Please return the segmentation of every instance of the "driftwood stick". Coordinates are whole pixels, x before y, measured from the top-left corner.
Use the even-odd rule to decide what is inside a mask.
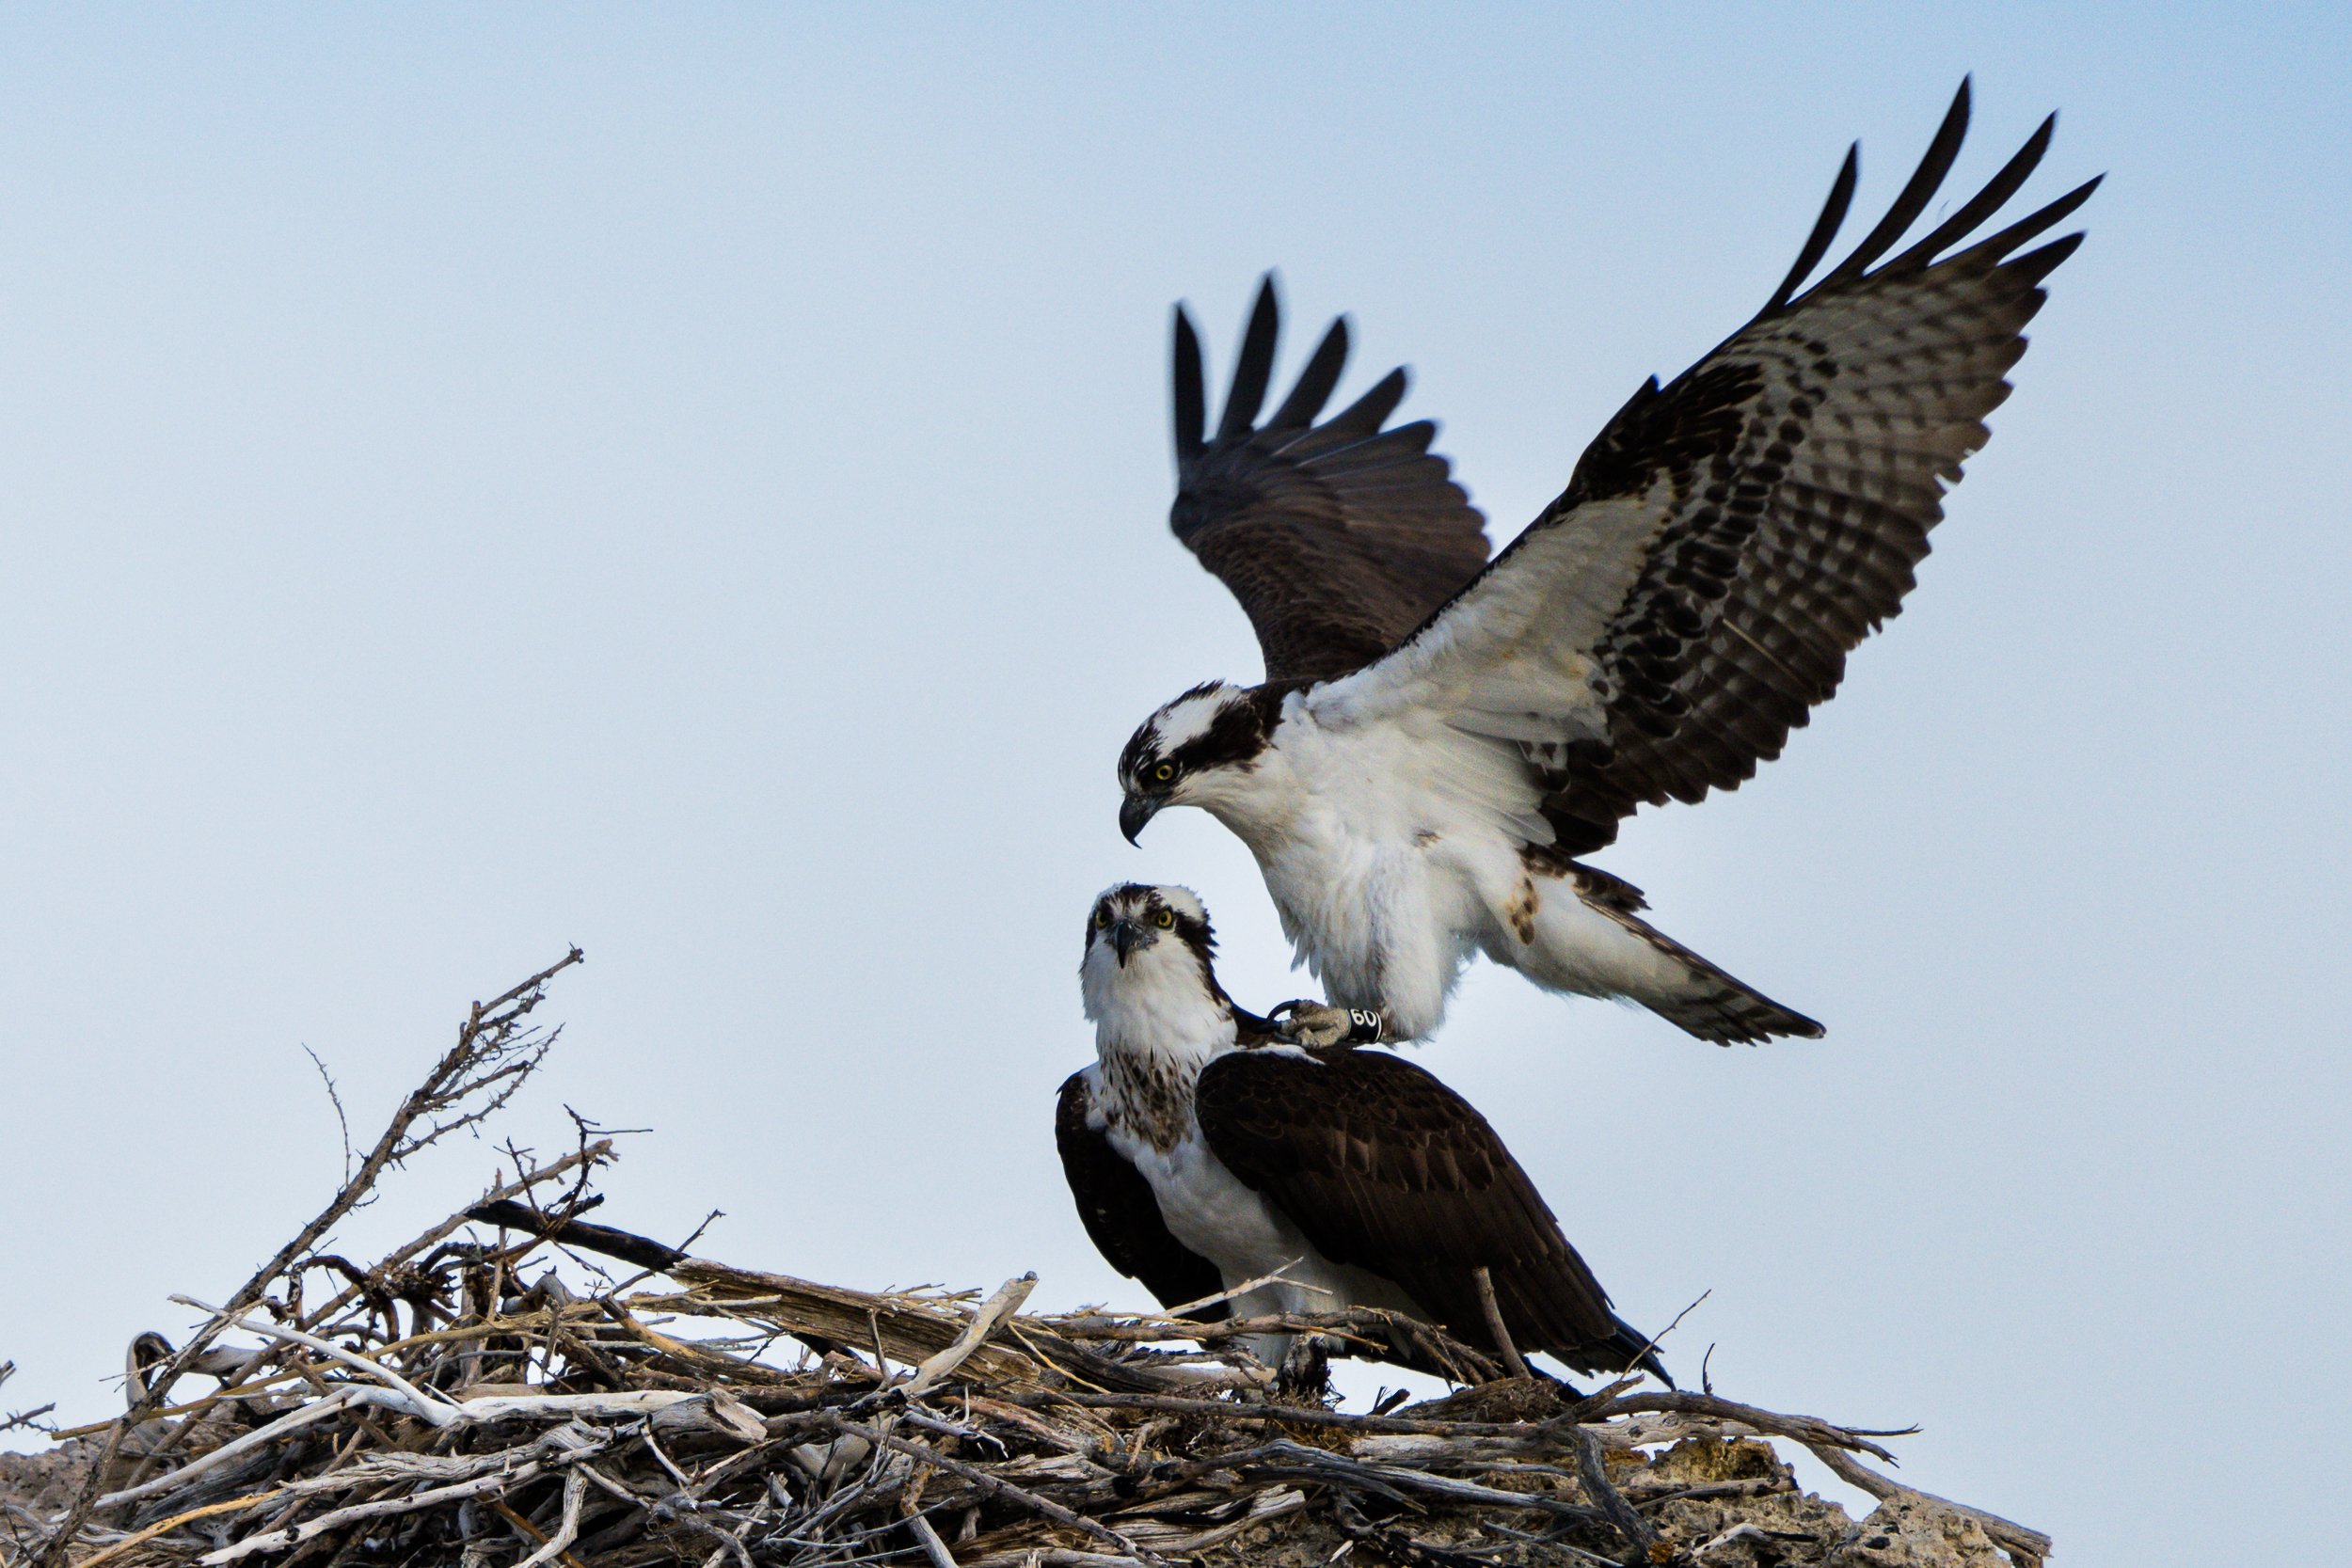
[[[447,1402],[427,1393],[378,1363],[304,1331],[234,1316],[231,1310],[215,1307],[186,1295],[173,1295],[169,1300],[214,1315],[215,1321],[262,1336],[297,1343],[361,1371],[405,1396],[413,1407],[411,1411],[437,1425],[448,1425],[448,1416],[427,1415],[427,1411],[447,1411],[452,1408]]]
[[[1287,1272],[1304,1261],[1304,1258],[1294,1258],[1275,1271],[1224,1289],[1216,1292],[1165,1308],[1158,1316],[1178,1321],[1187,1320],[1190,1315],[1210,1307],[1229,1303],[1270,1284],[1282,1283],[1327,1297],[1336,1295],[1331,1290],[1292,1279]]]
[[[1119,1548],[1123,1554],[1150,1564],[1160,1560],[1114,1528],[1075,1513],[984,1468],[944,1455],[926,1446],[904,1439],[880,1429],[834,1417],[827,1423],[844,1434],[861,1437],[877,1448],[886,1448],[953,1475],[983,1490],[1009,1498],[1048,1519],[1080,1530]]]
[[[112,1543],[82,1560],[76,1568],[94,1568],[155,1538],[200,1519],[248,1510],[287,1495],[283,1488],[260,1494],[230,1499],[189,1510],[156,1522]]]
[[[310,1369],[295,1367],[224,1385],[219,1390],[185,1403],[163,1406],[151,1415],[150,1419],[156,1420],[191,1415],[202,1415],[233,1399],[249,1399],[283,1384],[304,1380],[313,1374]],[[55,1442],[103,1433],[115,1424],[114,1418],[69,1428],[57,1429],[47,1433]],[[112,1506],[103,1498],[98,1506]]]
[[[993,1398],[1029,1408],[1049,1408],[1063,1403],[1090,1409],[1148,1411],[1160,1414],[1214,1417],[1223,1419],[1349,1430],[1371,1434],[1448,1436],[1528,1437],[1537,1430],[1524,1423],[1472,1422],[1391,1416],[1361,1415],[1306,1406],[1244,1404],[1225,1401],[1156,1394],[1104,1394],[1069,1390],[1038,1393],[1003,1393]]]
[[[299,1526],[269,1530],[246,1538],[197,1559],[206,1568],[213,1568],[261,1552],[287,1549],[345,1524],[418,1511],[511,1488],[545,1473],[546,1464],[533,1461],[510,1471],[493,1473],[446,1486],[357,1504],[322,1514]]]
[[[1620,1415],[1646,1413],[1677,1414],[1712,1418],[1743,1425],[1760,1433],[1788,1437],[1809,1446],[1821,1445],[1867,1453],[1892,1464],[1895,1456],[1869,1439],[1877,1435],[1906,1435],[1909,1430],[1890,1432],[1841,1428],[1811,1417],[1783,1415],[1706,1394],[1683,1391],[1633,1394],[1612,1400],[1585,1419],[1605,1419]]]
[[[204,1454],[185,1465],[143,1483],[105,1495],[98,1499],[96,1507],[111,1507],[182,1487],[194,1478],[223,1463],[339,1413],[354,1402],[351,1390],[343,1390],[289,1413]]]
[[[648,1389],[604,1393],[492,1396],[468,1400],[461,1403],[421,1407],[396,1390],[362,1386],[354,1391],[353,1402],[391,1410],[446,1430],[485,1425],[510,1418],[627,1420],[646,1418],[682,1404],[711,1398],[705,1390]]]
[[[910,1399],[915,1398],[943,1381],[982,1346],[1009,1316],[1014,1314],[1037,1284],[1037,1274],[1030,1272],[1006,1281],[984,1302],[954,1343],[919,1363],[911,1380],[896,1391]]]
[[[1231,1458],[1220,1456],[1213,1462],[1222,1466],[1259,1466],[1292,1474],[1301,1470],[1318,1478],[1349,1480],[1373,1485],[1375,1490],[1405,1490],[1487,1506],[1536,1511],[1586,1521],[1600,1517],[1592,1509],[1561,1500],[1545,1493],[1510,1491],[1412,1467],[1358,1460],[1284,1439]]]
[[[1631,1548],[1629,1562],[1648,1560],[1661,1539],[1656,1529],[1627,1502],[1607,1475],[1600,1443],[1589,1430],[1579,1424],[1571,1432],[1577,1457],[1577,1475],[1584,1492],[1610,1524],[1626,1539]]]
[[[535,1568],[565,1553],[578,1538],[587,1482],[582,1466],[577,1466],[565,1477],[561,1517],[557,1529],[534,1551],[516,1564],[515,1568]]]
[[[924,1514],[917,1513],[908,1516],[909,1528],[933,1568],[960,1568],[954,1558],[933,1526]]]
[[[806,1340],[812,1337],[833,1346],[867,1344],[879,1324],[886,1352],[894,1358],[914,1365],[954,1345],[967,1325],[960,1314],[913,1299],[825,1286],[791,1276],[746,1270],[699,1258],[681,1258],[664,1271],[695,1289],[683,1309],[732,1313],[771,1324]],[[1038,1382],[1040,1369],[1029,1357],[1008,1346],[991,1344],[977,1348],[970,1358],[975,1371],[993,1382]]]
[[[1865,1466],[1838,1448],[1825,1444],[1807,1443],[1807,1447],[1833,1473],[1880,1500],[1917,1501],[1973,1519],[1994,1544],[2014,1557],[2021,1556],[2038,1562],[2051,1554],[2054,1544],[2049,1535],[2006,1518],[1899,1483]]]
[[[685,1252],[636,1233],[549,1213],[511,1199],[498,1198],[477,1203],[463,1212],[466,1219],[517,1230],[543,1240],[598,1253],[652,1272],[666,1272],[670,1265],[689,1257]]]
[[[1358,1307],[1327,1312],[1297,1312],[1198,1322],[1169,1319],[1163,1315],[1136,1318],[1108,1318],[1098,1312],[1023,1319],[1023,1327],[1033,1332],[1040,1326],[1073,1339],[1133,1342],[1189,1340],[1212,1346],[1271,1332],[1307,1332],[1348,1336],[1369,1345],[1384,1344],[1388,1332],[1394,1327],[1428,1327],[1418,1321],[1384,1308]]]
[[[1501,1310],[1488,1266],[1481,1265],[1472,1272],[1482,1311],[1505,1371],[1511,1377],[1523,1378],[1529,1375],[1527,1366],[1515,1346]]]

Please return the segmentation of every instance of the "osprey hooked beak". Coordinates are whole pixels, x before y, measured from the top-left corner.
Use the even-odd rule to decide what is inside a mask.
[[[1136,949],[1150,945],[1156,941],[1156,934],[1133,918],[1122,917],[1115,921],[1108,929],[1108,937],[1120,966],[1123,968],[1130,954]]]
[[[1139,845],[1139,832],[1167,803],[1166,798],[1129,792],[1124,798],[1119,817],[1119,824],[1123,835],[1131,845]]]

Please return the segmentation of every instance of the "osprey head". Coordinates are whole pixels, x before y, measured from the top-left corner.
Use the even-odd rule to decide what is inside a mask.
[[[1220,785],[1253,768],[1269,739],[1267,710],[1259,691],[1214,680],[1195,687],[1161,707],[1135,732],[1121,752],[1118,769],[1124,797],[1120,816],[1120,830],[1132,845],[1153,816],[1169,804],[1205,804],[1218,794]]]
[[[1089,917],[1081,975],[1089,1018],[1098,1018],[1117,995],[1170,987],[1219,995],[1210,964],[1215,940],[1205,911],[1197,895],[1182,886],[1124,883],[1108,889],[1097,898]]]

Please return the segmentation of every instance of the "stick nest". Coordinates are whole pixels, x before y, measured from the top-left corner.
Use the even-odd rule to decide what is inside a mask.
[[[1238,1337],[1275,1326],[1324,1336],[1338,1354],[1381,1341],[1389,1324],[1375,1312],[1208,1324],[1156,1315],[1023,1314],[1033,1275],[979,1292],[853,1291],[715,1261],[584,1219],[613,1148],[584,1124],[577,1149],[541,1163],[516,1152],[514,1178],[371,1265],[315,1251],[319,1239],[407,1154],[501,1105],[553,1043],[527,1017],[574,955],[469,1014],[457,1040],[321,1215],[219,1308],[183,1348],[148,1334],[132,1345],[124,1416],[67,1433],[50,1455],[0,1455],[0,1568],[641,1568],[672,1563],[711,1568],[1154,1568],[1168,1563],[1496,1568],[1585,1563],[2038,1565],[2050,1542],[2026,1527],[1904,1487],[1862,1462],[1891,1459],[1877,1433],[1626,1381],[1582,1397],[1544,1377],[1502,1377],[1471,1348],[1432,1338],[1466,1385],[1449,1398],[1371,1416],[1290,1394]],[[1862,1521],[1799,1489],[1774,1441],[1805,1447],[1882,1503]],[[170,1403],[190,1377],[217,1386]]]

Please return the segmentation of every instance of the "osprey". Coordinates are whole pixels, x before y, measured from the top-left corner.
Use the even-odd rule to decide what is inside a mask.
[[[1213,973],[1213,936],[1203,907],[1188,889],[1124,884],[1104,893],[1089,914],[1081,976],[1086,1015],[1096,1024],[1098,1060],[1062,1084],[1056,1133],[1067,1178],[1089,1234],[1108,1261],[1172,1308],[1249,1285],[1232,1303],[1246,1316],[1383,1307],[1431,1323],[1510,1364],[1520,1352],[1546,1351],[1579,1370],[1616,1372],[1638,1366],[1670,1383],[1645,1337],[1622,1322],[1518,1164],[1475,1109],[1417,1066],[1387,1053],[1300,1048],[1232,1002]],[[1282,1337],[1262,1337],[1259,1354],[1278,1364],[1288,1346]],[[1409,1344],[1396,1343],[1396,1359],[1438,1370]]]
[[[1669,385],[1645,382],[1581,454],[1564,493],[1490,563],[1482,518],[1433,452],[1429,421],[1382,428],[1406,389],[1402,369],[1319,424],[1349,349],[1345,321],[1335,322],[1270,420],[1256,422],[1272,374],[1279,314],[1270,277],[1260,291],[1219,425],[1208,436],[1200,341],[1181,305],[1174,319],[1176,534],[1239,598],[1262,643],[1267,678],[1253,689],[1209,681],[1159,708],[1134,735],[1119,760],[1127,838],[1169,804],[1206,808],[1256,856],[1289,938],[1336,1006],[1298,1011],[1292,1038],[1422,1038],[1436,1028],[1463,965],[1479,951],[1552,990],[1633,1000],[1700,1038],[1724,1043],[1821,1033],[1819,1023],[1774,1002],[1647,924],[1639,890],[1577,859],[1608,845],[1635,807],[1737,787],[1836,689],[1848,652],[1899,608],[1963,459],[1981,445],[2049,274],[2080,244],[2080,233],[2020,251],[2087,200],[2096,179],[1988,236],[1979,232],[2022,186],[2049,146],[2054,115],[1984,187],[1899,254],[1887,254],[1932,201],[1960,148],[1969,113],[1965,81],[1919,167],[1868,236],[1801,293],[1843,222],[1856,179],[1850,152],[1796,263],[1756,317]],[[1378,1013],[1372,1026],[1350,1026],[1347,1008]]]

